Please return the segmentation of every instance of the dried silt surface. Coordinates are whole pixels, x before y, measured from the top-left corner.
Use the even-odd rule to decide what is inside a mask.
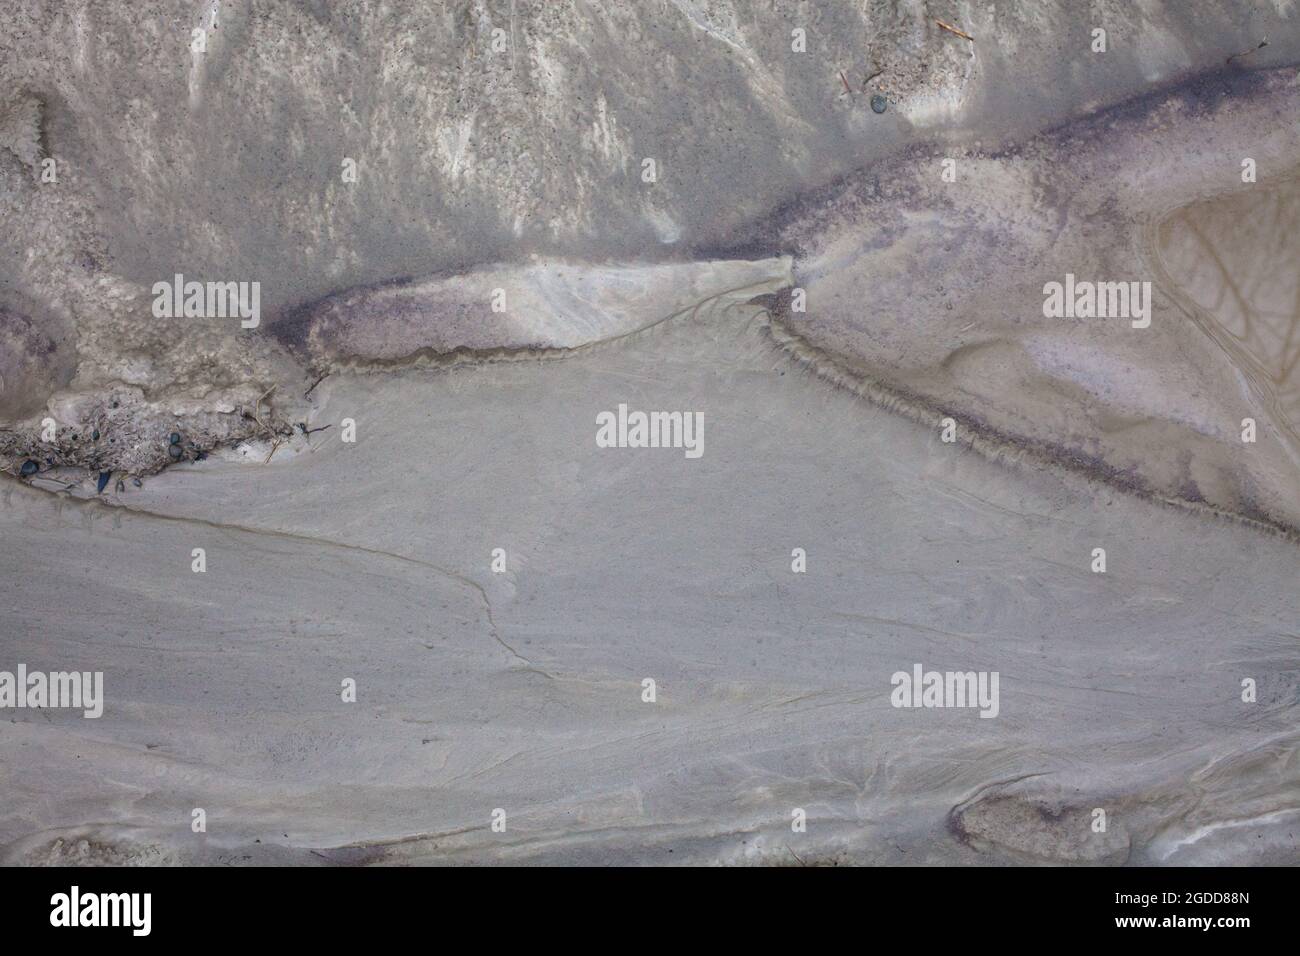
[[[642,2],[382,4],[70,2],[0,8],[0,298],[1,666],[104,673],[104,713],[2,711],[0,767],[16,767],[0,816],[0,860],[25,863],[724,862],[1071,863],[1296,862],[1298,613],[1295,220],[1300,41],[1290,4]],[[599,444],[595,422],[629,408],[700,416],[703,453]],[[1138,282],[1126,314],[1052,314],[1047,289],[1072,282]],[[997,699],[955,710],[899,687],[912,672],[999,677]]]

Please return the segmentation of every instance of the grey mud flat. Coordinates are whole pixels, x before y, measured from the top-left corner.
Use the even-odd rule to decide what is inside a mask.
[[[1300,805],[1300,176],[1300,12],[1290,0],[764,3],[723,0],[391,3],[21,0],[0,5],[0,669],[104,672],[104,716],[57,708],[0,710],[0,864],[1300,864]],[[175,276],[261,282],[261,324],[154,316],[152,286]],[[1045,281],[1151,279],[1151,325],[1044,317]],[[597,447],[596,417],[620,406],[701,414],[704,452]],[[915,668],[1000,675],[998,713],[891,706],[891,677]],[[1108,26],[1109,52],[1088,49],[1094,21]],[[792,53],[792,28],[807,28],[808,53]]]
[[[1295,546],[1233,522],[1164,509],[1071,475],[992,462],[818,378],[773,345],[762,311],[735,309],[672,322],[570,360],[390,374],[339,373],[318,386],[321,421],[363,408],[364,443],[328,442],[273,462],[226,460],[167,470],[120,507],[5,489],[3,574],[32,582],[3,606],[10,651],[30,663],[103,668],[110,705],[98,721],[56,712],[12,721],[0,737],[0,767],[42,767],[39,776],[9,771],[0,830],[6,861],[327,862],[887,862],[1294,863],[1297,779]],[[706,423],[706,454],[595,448],[592,422],[611,393],[638,407],[700,409]],[[890,708],[889,675],[918,661],[932,668],[1001,671],[1001,714]],[[1112,825],[1101,840],[1087,837],[1093,808],[1106,807]],[[792,808],[807,810],[810,829],[790,846]],[[1107,546],[1109,573],[1087,573],[1089,552]],[[1240,702],[1239,677],[1259,678],[1259,702]],[[810,573],[790,574],[792,548],[807,547]],[[492,547],[509,554],[508,574],[486,572]],[[190,834],[189,811],[205,808],[210,832]],[[358,704],[339,701],[341,678],[357,680]],[[207,574],[190,574],[189,553],[206,548]],[[658,681],[658,704],[641,703],[642,678]],[[84,582],[73,603],[58,584],[67,575]],[[509,831],[493,833],[489,814],[506,809]],[[57,636],[41,624],[63,602]]]

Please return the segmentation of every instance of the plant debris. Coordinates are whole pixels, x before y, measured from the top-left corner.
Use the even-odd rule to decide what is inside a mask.
[[[945,22],[935,17],[934,21],[939,27],[957,36],[972,42],[974,42],[974,38],[960,29]]]
[[[325,372],[318,377],[304,394],[304,399],[310,396],[310,395],[320,383],[322,381],[328,376],[329,372]]]
[[[1248,56],[1268,45],[1267,39],[1262,39],[1258,45],[1251,49],[1228,56],[1225,61],[1225,65],[1230,65],[1236,59]]]

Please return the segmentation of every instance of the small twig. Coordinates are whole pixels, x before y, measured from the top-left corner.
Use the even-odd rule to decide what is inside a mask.
[[[253,417],[262,431],[272,435],[275,433],[263,423],[260,418],[260,403],[276,388],[276,384],[274,384],[264,392],[256,401]]]
[[[281,443],[278,437],[274,442],[263,464],[268,464],[274,453],[278,448]]]
[[[842,70],[839,73],[841,79],[847,94],[851,96],[852,92],[850,88],[844,73]]]
[[[325,372],[315,381],[303,396],[305,398],[309,397],[312,392],[320,383],[324,378],[328,376],[329,372]]]
[[[785,847],[798,862],[802,866],[807,866],[803,859],[802,859],[785,843]]]
[[[943,29],[969,41],[974,42],[974,38],[960,29],[935,18],[934,22]]]
[[[877,71],[868,76],[865,77],[862,86],[862,92],[865,92],[868,84],[873,80],[883,74],[884,70],[877,70]]]
[[[1263,39],[1256,47],[1249,50],[1231,55],[1225,60],[1225,65],[1229,65],[1236,59],[1247,56],[1267,46],[1267,40]]]

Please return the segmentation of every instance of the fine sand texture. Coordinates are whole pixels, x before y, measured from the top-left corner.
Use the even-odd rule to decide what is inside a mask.
[[[965,0],[583,0],[332,3],[313,0],[7,0],[0,10],[0,864],[526,864],[1297,865],[1300,861],[1300,14],[1293,1]],[[102,675],[102,715],[14,687],[22,673]]]

